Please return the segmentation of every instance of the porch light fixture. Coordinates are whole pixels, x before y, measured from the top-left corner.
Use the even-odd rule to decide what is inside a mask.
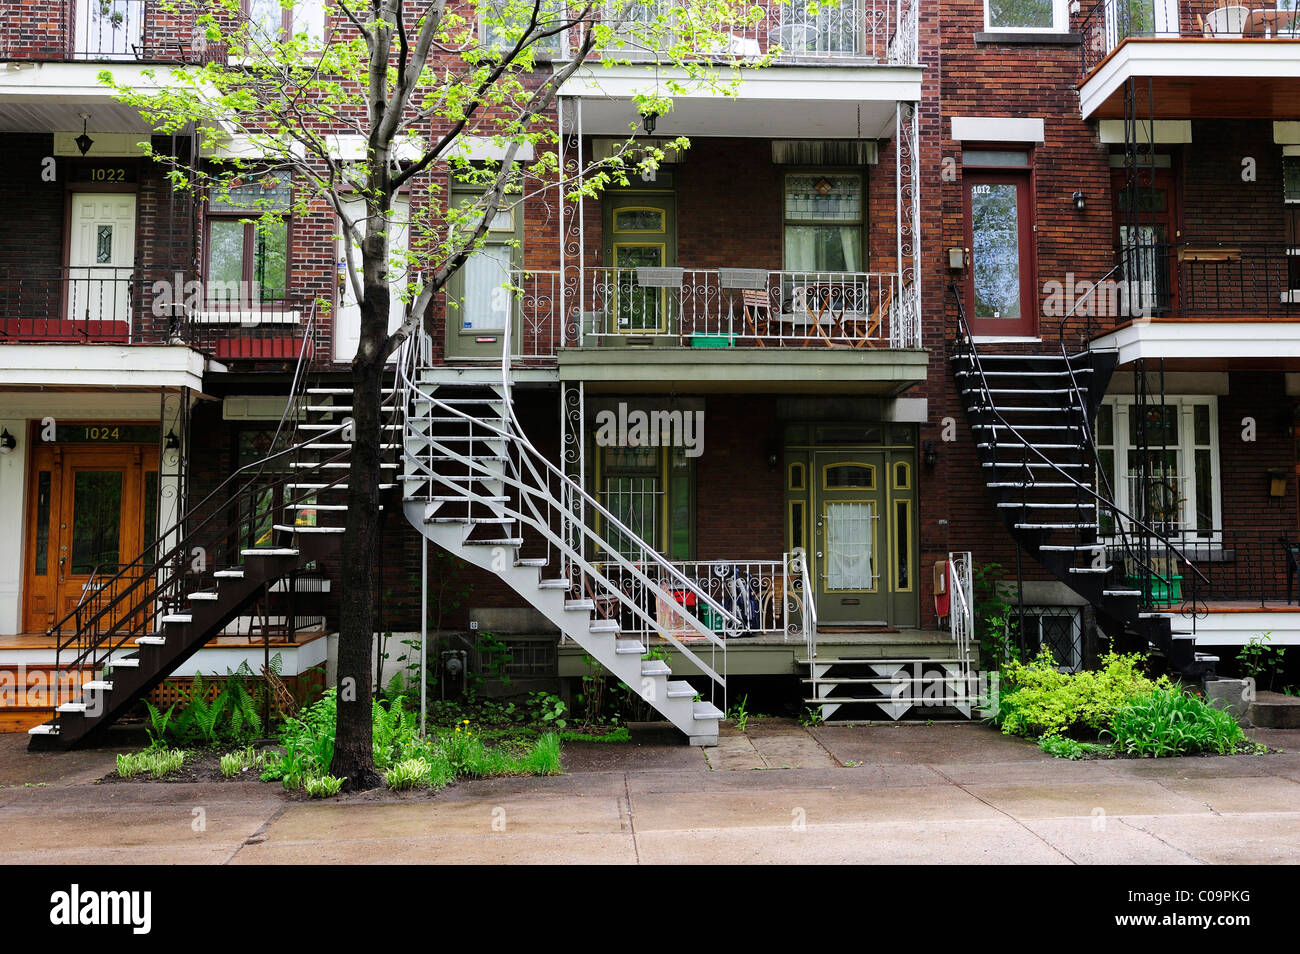
[[[931,439],[926,439],[922,445],[923,457],[923,461],[927,468],[933,469],[937,465],[938,457],[937,445],[935,440]]]
[[[1086,199],[1085,194],[1081,191],[1075,191],[1072,196],[1072,200],[1077,211],[1084,212],[1086,205]]]
[[[165,448],[169,450],[178,449],[180,444],[179,439],[174,430],[174,428],[170,428],[165,437]]]
[[[642,123],[645,133],[649,136],[654,134],[659,114],[655,111],[652,111],[642,114]]]
[[[962,247],[952,247],[948,249],[948,266],[951,271],[961,271],[966,267],[968,256],[968,250]]]
[[[16,448],[17,444],[16,438],[8,432],[7,428],[0,431],[0,454],[9,454]]]
[[[1284,498],[1287,493],[1287,488],[1288,482],[1285,470],[1278,468],[1270,468],[1267,472],[1269,479],[1269,496],[1272,498]]]
[[[89,114],[80,114],[83,121],[83,132],[74,141],[83,158],[89,152],[95,141],[87,134]]]
[[[782,449],[782,445],[775,441],[768,441],[765,447],[765,460],[769,470],[776,470],[780,459]]]

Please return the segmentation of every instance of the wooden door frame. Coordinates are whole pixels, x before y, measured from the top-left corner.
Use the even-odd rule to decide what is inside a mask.
[[[126,475],[123,488],[123,504],[119,518],[119,550],[121,561],[128,562],[137,556],[148,541],[142,540],[147,516],[144,512],[146,474],[160,471],[160,445],[144,443],[98,444],[44,442],[37,439],[38,422],[33,422],[29,430],[29,446],[34,449],[29,458],[24,499],[26,531],[24,537],[21,620],[23,630],[44,631],[64,615],[61,605],[67,596],[63,589],[82,585],[70,583],[71,569],[63,580],[59,579],[58,559],[63,545],[69,545],[68,557],[71,561],[71,500],[74,484],[69,478],[74,468],[95,469],[97,451],[104,470],[122,466]],[[51,471],[50,530],[47,554],[48,596],[47,625],[35,625],[36,611],[32,605],[36,577],[35,546],[38,530],[37,513],[38,474],[43,468]],[[89,421],[79,423],[110,427],[123,422]]]

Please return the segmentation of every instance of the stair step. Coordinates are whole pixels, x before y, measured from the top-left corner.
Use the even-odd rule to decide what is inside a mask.
[[[132,669],[139,668],[141,661],[137,658],[125,658],[116,661],[112,661],[106,664],[110,668],[115,668]]]
[[[1069,573],[1089,574],[1094,573],[1102,574],[1109,573],[1113,568],[1113,566],[1108,565],[1100,567],[1071,567],[1067,569]]]
[[[1018,523],[1014,525],[1015,529],[1026,530],[1071,530],[1088,529],[1097,530],[1097,524],[1077,523],[1045,524],[1038,524]]]
[[[515,566],[525,566],[542,568],[547,566],[549,562],[546,558],[521,558],[514,561]]]
[[[645,649],[641,642],[636,640],[620,640],[615,642],[615,653],[621,655],[644,655]]]
[[[463,541],[465,545],[486,546],[521,546],[524,542],[522,538],[502,538],[498,539],[470,540]]]
[[[1103,590],[1101,595],[1108,597],[1133,597],[1142,595],[1140,590],[1127,590],[1114,589],[1110,590]]]
[[[1088,503],[1084,504],[1072,503],[1037,502],[1028,501],[1024,502],[997,502],[997,508],[1002,509],[1027,508],[1042,509],[1093,509],[1095,504]]]
[[[59,728],[56,724],[50,723],[44,723],[27,729],[29,735],[55,735],[59,734]]]
[[[305,431],[327,431],[336,430],[341,426],[336,423],[299,423],[298,428]],[[399,431],[403,429],[403,424],[390,423],[380,425],[381,429],[386,430],[395,430]]]
[[[693,703],[692,710],[693,718],[700,721],[717,720],[725,719],[725,714],[712,703],[702,701]]]
[[[541,589],[549,589],[568,590],[572,584],[568,579],[562,578],[550,579],[540,581],[537,586]]]
[[[997,411],[1003,413],[1050,413],[1057,414],[1064,413],[1064,409],[1057,407],[1035,406],[1008,406],[976,405],[971,408],[972,412],[983,413]]]
[[[113,687],[112,681],[104,680],[92,680],[82,684],[80,688],[84,691],[111,691]]]
[[[459,523],[469,525],[505,525],[517,523],[517,519],[512,517],[477,517],[455,516],[435,516],[425,517],[425,523]]]
[[[306,470],[343,470],[351,468],[351,463],[346,461],[311,462],[297,461],[291,461],[289,465],[291,469]],[[380,462],[378,466],[382,469],[392,469],[400,466],[395,462]]]
[[[642,660],[641,673],[643,677],[667,676],[671,674],[671,669],[663,660],[655,659]]]
[[[590,599],[580,599],[576,600],[566,600],[564,606],[565,611],[578,612],[586,611],[590,612],[595,610],[595,602]]]
[[[167,641],[165,637],[159,636],[141,636],[134,640],[134,645],[165,645]]]
[[[1054,388],[1029,389],[1006,388],[980,388],[976,389],[963,389],[961,394],[978,394],[987,393],[991,395],[1003,394],[1008,395],[1046,395],[1051,394],[1055,395],[1072,394],[1075,390],[1071,388],[1060,389]],[[1085,387],[1079,390],[1086,390]]]
[[[273,524],[273,529],[277,531],[292,533],[323,534],[341,534],[345,532],[345,527],[310,526],[306,525],[291,525]]]
[[[985,462],[981,465],[986,468],[1013,467],[1037,469],[1047,468],[1052,469],[1075,469],[1084,468],[1090,465],[1079,463],[1063,462],[1059,463],[1037,462],[996,461],[992,462]]]
[[[589,631],[594,634],[616,634],[621,631],[621,627],[617,620],[607,619],[598,619],[592,621],[589,626]]]
[[[335,512],[346,511],[350,509],[349,505],[343,504],[300,503],[288,505],[288,509],[302,511],[324,511]],[[383,510],[382,505],[379,509]]]
[[[1089,551],[1094,552],[1100,549],[1105,550],[1105,545],[1101,543],[1094,543],[1092,544],[1054,545],[1043,545],[1037,548],[1041,551],[1054,552],[1070,552]]]
[[[1006,488],[1017,489],[1063,489],[1076,488],[1077,484],[1066,482],[1058,482],[1000,481],[993,481],[986,484],[987,488],[996,489]]]
[[[979,423],[970,425],[973,430],[991,430],[1042,431],[1081,430],[1081,425],[1075,424],[1021,424],[1011,425],[996,423]]]
[[[976,446],[982,449],[1002,449],[1022,451],[1027,446],[1039,450],[1080,450],[1079,444],[1054,444],[1034,443],[1026,445],[1025,443],[1011,443],[1000,441],[995,443],[981,443]]]
[[[215,601],[219,599],[219,594],[215,591],[203,591],[191,593],[186,597],[190,601]]]
[[[1171,612],[1139,612],[1138,617],[1141,619],[1173,619],[1175,615]]]
[[[243,569],[224,569],[213,572],[214,578],[225,579],[241,579],[244,575]]]
[[[87,703],[75,702],[68,702],[58,706],[56,712],[79,713],[85,713],[88,708]]]
[[[163,614],[159,621],[164,624],[172,623],[177,624],[188,624],[192,622],[192,615],[188,613]]]
[[[666,693],[668,698],[692,698],[696,695],[696,691],[690,683],[684,680],[668,681]]]
[[[278,557],[282,556],[295,557],[301,553],[297,548],[250,548],[241,550],[241,555],[246,557],[251,556],[255,556]]]
[[[476,495],[472,496],[462,495],[436,495],[424,498],[432,502],[450,502],[455,503],[468,501],[475,503],[509,503],[511,498],[504,496],[480,496]]]
[[[997,370],[983,369],[983,376],[1050,377],[1068,376],[1071,372],[1067,370],[1050,371]],[[965,377],[978,377],[981,372],[975,371],[959,370],[954,372],[954,376]],[[1094,373],[1092,368],[1085,367],[1073,369],[1074,375]]]

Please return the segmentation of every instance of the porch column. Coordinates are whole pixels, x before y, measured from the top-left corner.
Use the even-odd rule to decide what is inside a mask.
[[[891,328],[891,346],[913,348],[921,345],[921,277],[919,116],[918,104],[901,102],[896,103],[896,221],[898,288],[899,298]]]
[[[584,308],[585,251],[584,246],[584,204],[581,198],[575,201],[568,196],[581,183],[584,167],[582,135],[581,99],[563,97],[558,100],[559,147],[559,178],[556,204],[559,211],[559,240],[560,304],[561,326],[559,338],[561,347],[582,345],[582,315]]]
[[[566,475],[580,488],[585,489],[585,388],[582,381],[575,384],[562,384],[560,397],[561,467]],[[585,549],[583,536],[579,528],[585,524],[587,510],[582,492],[572,492],[563,500],[569,512],[563,530],[565,542],[572,551],[582,555]],[[583,580],[580,567],[571,566],[566,558],[565,565],[566,575],[570,581],[575,599],[583,598]]]

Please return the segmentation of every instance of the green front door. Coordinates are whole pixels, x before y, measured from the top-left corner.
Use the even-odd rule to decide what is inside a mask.
[[[600,334],[607,336],[638,336],[676,334],[676,305],[680,297],[676,289],[657,284],[642,284],[650,274],[642,270],[676,266],[674,198],[670,193],[617,193],[608,194],[605,205],[605,274],[599,285],[601,293]],[[617,343],[618,337],[606,337],[606,342]]]
[[[451,359],[500,362],[504,345],[503,335],[512,335],[512,351],[518,353],[519,301],[513,289],[519,281],[523,234],[522,211],[515,197],[507,196],[508,207],[498,211],[494,217],[481,248],[468,258],[462,268],[449,280],[447,292],[447,356]],[[457,193],[454,202],[470,202],[478,196]]]
[[[914,450],[909,447],[848,447],[835,450],[814,450],[808,453],[806,478],[799,463],[794,488],[807,487],[806,494],[792,490],[792,546],[801,544],[804,507],[808,508],[810,568],[820,624],[910,627],[919,625],[916,580]]]

